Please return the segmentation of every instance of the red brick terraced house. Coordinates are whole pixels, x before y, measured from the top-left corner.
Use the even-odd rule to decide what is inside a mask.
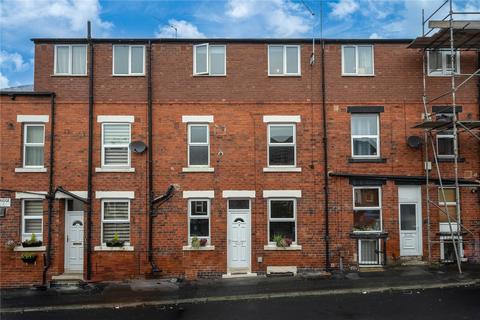
[[[379,40],[322,40],[313,45],[309,39],[33,39],[35,46],[34,92],[1,92],[0,155],[1,175],[0,198],[10,199],[10,206],[1,209],[1,287],[45,284],[67,277],[88,281],[118,280],[154,276],[194,278],[347,269],[398,264],[410,259],[435,263],[452,261],[452,246],[445,240],[445,216],[432,204],[427,219],[426,192],[440,205],[461,203],[462,223],[469,232],[456,238],[462,242],[462,262],[479,262],[480,214],[480,143],[468,134],[459,135],[461,198],[452,193],[438,197],[438,175],[433,169],[427,185],[424,168],[425,148],[406,142],[424,136],[423,129],[413,128],[425,118],[422,100],[422,52],[407,48],[411,39]],[[458,90],[456,112],[460,119],[480,119],[479,88],[475,79]],[[427,77],[429,96],[447,92],[451,83],[439,52],[440,61]],[[447,131],[436,137],[445,184],[452,178],[451,141]],[[471,73],[479,67],[479,55],[474,51],[459,52],[456,72]],[[432,113],[441,116],[453,112],[447,96],[434,102]],[[33,233],[41,245],[28,248]]]

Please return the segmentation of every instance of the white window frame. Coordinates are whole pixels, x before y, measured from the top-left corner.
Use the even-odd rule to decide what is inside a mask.
[[[428,51],[427,58],[428,77],[429,76],[450,76],[452,73],[452,71],[447,70],[446,65],[447,67],[447,56],[451,53],[450,49],[439,49],[441,50],[436,50]],[[441,51],[442,53],[442,69],[441,71],[433,70],[430,69],[430,52]],[[455,52],[456,56],[455,58],[456,66],[454,74],[460,74],[460,51],[458,50],[456,51]]]
[[[445,242],[453,242],[451,234],[450,236],[440,236],[440,258],[441,262],[446,263],[450,263],[455,261],[451,260],[445,259]],[[454,245],[458,246],[458,242],[462,243],[461,244],[460,248],[460,252],[458,252],[460,259],[463,260],[464,258],[464,248],[463,237],[461,236],[454,236],[454,241],[455,239]]]
[[[191,236],[190,229],[190,223],[191,219],[203,219],[208,220],[209,224],[208,236],[196,236],[199,239],[207,239],[207,245],[210,245],[211,241],[211,203],[210,199],[206,198],[189,198],[187,203],[188,207],[187,209],[188,213],[188,244],[191,245],[191,241],[194,236]],[[191,208],[191,203],[194,201],[206,201],[207,203],[207,215],[205,216],[196,216],[192,215]]]
[[[351,152],[352,158],[362,159],[367,158],[373,159],[377,159],[381,157],[380,146],[380,115],[377,113],[352,113],[351,116]],[[354,135],[353,132],[353,117],[360,116],[365,115],[376,116],[377,120],[377,134],[375,135]],[[355,155],[354,152],[354,139],[359,139],[361,138],[376,138],[377,144],[376,142],[377,154],[375,155]]]
[[[24,125],[23,149],[23,168],[44,168],[45,164],[39,165],[38,166],[26,165],[26,152],[27,146],[37,147],[41,147],[40,146],[44,148],[44,156],[45,154],[45,125],[40,123],[29,123]],[[28,127],[40,127],[40,125],[43,129],[43,142],[41,143],[27,143],[27,133]],[[45,162],[45,157],[44,160]]]
[[[272,45],[268,45],[268,50],[267,54],[268,66],[267,65],[268,71],[268,76],[301,76],[301,46],[299,45],[288,45],[274,44],[270,44]],[[270,71],[270,47],[283,47],[283,72],[280,74],[271,74]],[[287,70],[287,48],[289,48],[290,47],[297,48],[298,54],[298,62],[297,60],[298,68],[298,72],[296,73],[288,73]]]
[[[341,61],[342,67],[342,76],[366,76],[368,77],[375,76],[375,53],[374,55],[375,50],[375,46],[366,44],[364,45],[354,45],[348,44],[346,45],[342,45]],[[371,47],[372,51],[372,72],[371,74],[363,73],[359,73],[358,71],[359,59],[358,48],[360,47]],[[344,48],[346,48],[347,47],[354,47],[355,49],[355,73],[349,73],[345,72],[345,59]]]
[[[28,220],[36,220],[41,219],[41,233],[35,233],[37,240],[39,240],[43,241],[43,209],[42,211],[42,215],[38,216],[25,216],[25,202],[28,201],[37,201],[42,202],[42,207],[43,205],[43,200],[35,199],[36,198],[32,198],[28,199],[22,199],[22,241],[28,240],[31,239],[31,233],[26,233],[25,229],[26,225],[25,221]]]
[[[438,201],[440,207],[447,205],[448,206],[456,206],[458,201],[457,196],[455,191],[455,198],[456,198],[454,202],[444,201],[440,201],[442,199],[440,198],[442,195],[442,188],[440,187],[438,187],[438,197],[439,201]],[[455,190],[455,187],[444,187],[444,189],[450,189]],[[444,200],[446,200],[445,198]]]
[[[87,45],[85,44],[79,44],[69,45],[64,44],[60,45],[55,45],[54,48],[54,75],[58,75],[79,76],[84,76],[88,75],[88,68],[87,64],[88,62],[87,49]],[[85,51],[85,73],[83,74],[72,74],[73,54],[72,55],[73,50],[72,47],[84,47]],[[59,47],[67,47],[69,48],[68,71],[67,73],[61,73],[57,72],[57,48]]]
[[[272,246],[276,246],[275,242],[270,241],[270,223],[273,222],[294,222],[295,224],[295,240],[294,242],[292,238],[292,245],[296,245],[298,243],[297,220],[297,199],[295,198],[269,198],[267,203],[268,209],[268,214],[267,237],[267,241],[268,245]],[[272,218],[271,215],[271,202],[273,201],[293,201],[293,218]]]
[[[209,168],[210,166],[210,139],[209,124],[207,123],[188,123],[187,128],[188,126],[187,135],[188,142],[187,151],[187,163],[188,167],[193,168]],[[207,146],[208,152],[208,163],[205,165],[191,165],[190,162],[190,146]],[[207,141],[206,143],[192,142],[191,141],[191,127],[194,126],[199,126],[206,127],[207,133]]]
[[[382,199],[382,188],[379,186],[354,186],[352,189],[352,200],[353,214],[355,214],[355,211],[366,210],[379,210],[380,220],[380,229],[378,230],[353,230],[354,233],[381,233],[383,230],[383,220]],[[357,190],[358,189],[374,189],[378,190],[378,193],[379,203],[378,207],[356,207],[355,202],[355,190]]]
[[[218,44],[211,45],[208,43],[203,43],[201,44],[193,45],[193,75],[196,76],[202,75],[203,76],[226,76],[226,58],[227,56],[226,45],[216,45]],[[223,47],[224,49],[224,73],[222,74],[211,74],[210,65],[211,67],[210,59],[211,61],[210,54],[210,47]],[[196,66],[197,62],[196,55],[197,48],[201,46],[206,46],[207,50],[207,54],[206,67],[207,71],[205,72],[196,72]]]
[[[131,140],[131,123],[113,122],[102,122],[101,149],[101,160],[102,168],[131,168],[131,154],[129,144],[130,146]],[[104,131],[105,125],[128,125],[129,127],[129,142],[126,144],[128,157],[128,163],[119,165],[113,164],[105,164],[105,148],[110,147],[124,147],[123,145],[115,144],[116,145],[104,144]]]
[[[296,142],[296,124],[294,123],[269,123],[267,127],[267,167],[272,168],[295,168],[297,164],[297,158],[296,153],[297,149]],[[289,146],[293,146],[294,148],[294,161],[293,165],[270,165],[270,148],[271,146],[276,147]],[[291,143],[271,143],[270,135],[270,128],[273,127],[278,127],[280,126],[292,126],[293,128],[293,142]]]
[[[381,239],[358,239],[357,246],[358,244],[358,263],[360,266],[365,267],[372,266],[372,267],[381,265],[383,261],[381,252],[382,250],[382,243]],[[363,261],[362,259],[361,242],[364,241],[376,241],[378,244],[378,249],[379,253],[377,253],[378,257],[378,261]],[[373,262],[377,262],[378,263],[373,263]]]
[[[440,154],[439,143],[439,139],[451,138],[452,140],[454,139],[454,135],[452,134],[438,133],[436,136],[436,141],[437,153],[438,158],[450,159],[455,157],[455,154]]]
[[[145,74],[145,67],[146,63],[145,58],[145,45],[133,45],[124,44],[120,45],[113,45],[112,52],[112,75],[115,76],[144,76]],[[129,47],[128,54],[128,73],[124,74],[116,74],[115,71],[115,51],[116,47],[120,47],[127,46]],[[143,51],[143,72],[139,73],[134,73],[131,71],[131,67],[132,47],[141,47]]]
[[[128,221],[129,227],[129,235],[130,241],[126,242],[125,241],[125,246],[130,246],[132,234],[131,221],[131,206],[130,199],[121,199],[115,198],[117,199],[102,199],[101,202],[101,241],[102,245],[106,245],[106,242],[104,240],[104,223],[125,223],[125,225]],[[128,220],[108,220],[104,219],[105,208],[104,204],[107,202],[127,202],[128,204]]]

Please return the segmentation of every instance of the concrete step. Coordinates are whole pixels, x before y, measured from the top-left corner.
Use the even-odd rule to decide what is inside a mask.
[[[66,273],[64,274],[59,275],[55,276],[52,276],[52,279],[50,283],[50,287],[53,288],[79,288],[85,283],[83,278],[83,274],[70,273]]]
[[[428,264],[428,262],[424,261],[423,261],[421,256],[412,256],[410,257],[401,257],[400,259],[402,267],[403,266],[420,266]]]

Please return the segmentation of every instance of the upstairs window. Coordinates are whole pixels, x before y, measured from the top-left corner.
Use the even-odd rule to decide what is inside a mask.
[[[112,240],[117,234],[119,240],[124,241],[129,244],[130,240],[130,201],[126,200],[122,200],[102,200],[102,243],[107,243],[105,242]]]
[[[145,46],[141,45],[113,45],[113,75],[122,75],[126,76],[131,75],[145,75]]]
[[[294,124],[268,124],[268,167],[295,167],[296,163],[296,139],[295,135],[296,127]]]
[[[23,167],[26,168],[44,168],[44,130],[45,129],[43,124],[25,124],[24,129],[24,144]]]
[[[43,200],[23,200],[22,217],[22,241],[30,239],[32,234],[35,234],[37,240],[42,240],[43,228]]]
[[[374,75],[374,51],[372,45],[343,45],[342,48],[342,75],[357,76],[370,76]]]
[[[102,167],[107,167],[111,166],[116,167],[130,167],[130,155],[129,146],[131,138],[131,127],[129,123],[102,123]]]
[[[438,76],[451,75],[453,71],[455,73],[459,73],[460,65],[460,52],[455,50],[454,55],[454,62],[452,68],[451,52],[448,48],[443,50],[428,51],[428,74],[432,76]]]
[[[354,213],[354,231],[357,232],[361,231],[374,232],[381,231],[381,191],[379,187],[353,187],[353,193],[354,201],[353,205]]]
[[[300,58],[300,45],[268,45],[268,72],[269,76],[296,75],[301,75]]]
[[[209,126],[206,124],[188,124],[188,167],[208,167],[210,158],[209,131]]]
[[[437,134],[436,138],[437,146],[437,154],[439,158],[454,158],[455,154],[454,149],[454,135],[449,131],[445,131],[447,132],[442,132]]]
[[[352,114],[351,123],[351,134],[352,156],[354,158],[378,158],[380,154],[379,120],[379,114]]]
[[[87,45],[56,45],[55,48],[55,54],[54,75],[87,75]]]
[[[226,75],[226,46],[222,45],[211,45],[207,43],[205,44],[194,45],[194,62],[193,60],[194,75],[204,75],[219,76]]]

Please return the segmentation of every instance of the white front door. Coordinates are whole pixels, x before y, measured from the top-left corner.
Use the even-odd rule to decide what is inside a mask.
[[[83,211],[67,211],[66,209],[65,218],[65,272],[72,272],[79,273],[83,272],[83,258],[84,252],[83,248],[84,236],[84,225],[83,218],[84,214]]]
[[[400,237],[400,256],[422,256],[422,225],[421,202],[421,188],[418,186],[399,186],[399,215]]]
[[[251,247],[250,204],[250,200],[246,199],[230,199],[228,202],[228,211],[227,215],[228,231],[227,235],[228,245],[227,255],[228,263],[228,272],[232,273],[241,272],[250,272],[251,268],[250,263]]]

